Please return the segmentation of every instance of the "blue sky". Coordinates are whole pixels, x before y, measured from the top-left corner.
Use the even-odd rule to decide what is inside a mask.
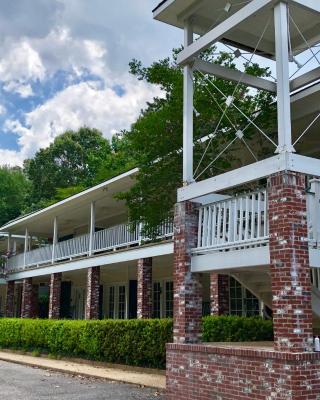
[[[21,165],[25,158],[32,157],[39,148],[48,146],[57,136],[67,129],[76,129],[83,125],[95,127],[101,130],[105,136],[110,138],[113,134],[121,129],[128,128],[148,101],[160,93],[159,89],[137,81],[128,74],[128,63],[133,58],[141,59],[145,64],[170,55],[172,48],[181,45],[183,32],[152,20],[152,10],[157,4],[158,0],[113,0],[32,0],[32,9],[29,0],[2,0],[0,7],[0,164]]]

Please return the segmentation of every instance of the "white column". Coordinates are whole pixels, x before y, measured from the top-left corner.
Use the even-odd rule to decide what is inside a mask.
[[[29,237],[28,228],[25,229],[25,233],[24,250],[24,267],[26,266],[27,258],[27,254],[29,246]]]
[[[89,256],[91,256],[93,252],[93,248],[94,242],[93,244],[95,229],[95,202],[91,202],[90,209],[90,229],[89,248]]]
[[[184,185],[190,184],[193,180],[193,131],[193,95],[194,91],[193,84],[193,73],[192,68],[190,64],[184,66],[184,96],[183,100],[184,104],[183,109],[183,177]],[[184,32],[184,47],[187,48],[193,41],[193,30],[192,25],[190,21],[186,22]]]
[[[52,264],[53,264],[56,257],[56,248],[58,241],[58,221],[57,217],[54,218],[53,231],[53,236],[52,253]]]
[[[8,233],[7,248],[7,255],[9,256],[11,253],[11,233]]]
[[[278,147],[276,152],[281,153],[294,151],[292,144],[291,117],[290,102],[289,61],[289,49],[288,16],[288,12],[287,3],[281,2],[275,6],[274,11],[275,33],[276,57],[277,81],[277,95],[278,117]]]

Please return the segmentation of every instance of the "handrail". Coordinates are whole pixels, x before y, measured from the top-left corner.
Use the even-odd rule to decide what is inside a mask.
[[[6,271],[17,270],[47,264],[54,262],[77,257],[93,255],[102,251],[115,250],[125,247],[135,245],[139,245],[144,241],[151,240],[143,235],[141,230],[143,226],[128,223],[118,225],[98,231],[93,234],[92,249],[90,253],[90,234],[85,234],[65,241],[59,242],[55,245],[54,256],[53,255],[53,246],[49,245],[36,249],[27,252],[25,258],[23,253],[8,258],[6,266]],[[173,221],[166,221],[160,225],[158,239],[169,237],[173,235]]]

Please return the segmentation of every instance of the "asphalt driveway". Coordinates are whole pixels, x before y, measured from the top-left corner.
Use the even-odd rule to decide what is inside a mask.
[[[153,400],[163,400],[165,396],[154,389],[137,387],[137,386],[84,377],[78,375],[74,376],[6,362],[0,361],[0,398],[4,400],[39,400],[44,399],[56,400],[60,399],[71,400]]]

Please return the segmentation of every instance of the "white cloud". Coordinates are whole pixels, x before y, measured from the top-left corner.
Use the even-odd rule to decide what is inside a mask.
[[[5,125],[7,130],[16,133],[19,137],[18,141],[22,151],[15,154],[10,164],[15,163],[18,157],[20,166],[23,159],[33,156],[38,149],[49,145],[57,135],[68,129],[75,130],[85,125],[96,128],[102,131],[105,137],[110,138],[116,132],[129,127],[136,119],[145,103],[161,93],[160,89],[153,87],[142,82],[138,82],[131,78],[125,77],[126,81],[123,86],[125,91],[124,95],[119,97],[112,88],[100,89],[96,82],[84,82],[69,87],[58,93],[52,98],[26,115],[26,121],[24,125],[16,120],[8,120]]]
[[[0,115],[4,115],[6,112],[7,111],[5,106],[1,104],[0,105]]]

